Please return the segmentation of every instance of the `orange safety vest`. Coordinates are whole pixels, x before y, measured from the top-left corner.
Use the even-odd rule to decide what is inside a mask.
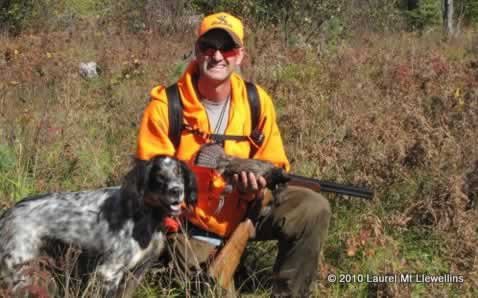
[[[195,174],[198,182],[198,202],[191,212],[186,213],[187,219],[198,227],[223,237],[228,237],[246,215],[247,201],[240,200],[236,191],[226,195],[224,206],[219,213],[215,213],[219,202],[219,198],[225,188],[225,181],[216,171],[198,167],[193,164],[194,159],[200,147],[209,141],[188,130],[183,130],[181,134],[181,141],[177,150],[169,138],[168,100],[165,87],[157,86],[151,90],[151,100],[144,112],[139,131],[137,142],[137,150],[136,154],[139,159],[148,160],[159,154],[171,155],[186,162]],[[290,166],[285,153],[280,133],[277,125],[274,107],[271,99],[263,89],[257,86],[261,108],[260,121],[264,136],[263,144],[256,152],[253,158],[267,160],[288,171]],[[192,61],[177,83],[183,108],[183,123],[194,130],[212,134],[205,109],[196,93],[193,83],[193,76],[197,70],[196,63]],[[250,110],[244,80],[234,72],[231,76],[231,104],[227,127],[225,131],[225,135],[250,135],[252,130]],[[251,151],[251,142],[244,140],[225,140],[224,147],[226,154],[243,158],[248,158]]]

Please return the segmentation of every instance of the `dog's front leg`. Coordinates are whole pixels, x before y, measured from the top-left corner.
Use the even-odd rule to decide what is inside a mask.
[[[106,264],[104,263],[97,268],[97,272],[101,280],[102,284],[103,296],[109,298],[120,297],[118,289],[120,283],[124,276],[124,268],[118,265],[114,266],[110,264]]]
[[[126,298],[133,297],[135,292],[149,268],[151,268],[153,264],[156,259],[150,258],[149,259],[140,264],[130,272],[124,274],[123,280],[121,281],[118,294],[118,297],[122,297]]]

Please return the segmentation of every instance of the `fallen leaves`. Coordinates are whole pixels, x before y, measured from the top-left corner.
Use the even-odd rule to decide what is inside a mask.
[[[382,247],[388,244],[387,238],[383,231],[383,226],[381,221],[378,217],[369,215],[366,219],[364,223],[357,233],[350,236],[346,241],[346,253],[348,257],[354,257],[360,254],[368,257],[375,256],[377,248]]]

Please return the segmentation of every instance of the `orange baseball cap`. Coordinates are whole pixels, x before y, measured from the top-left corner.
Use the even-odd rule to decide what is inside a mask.
[[[199,27],[198,32],[198,38],[199,38],[209,31],[213,29],[222,29],[229,33],[232,38],[236,44],[242,47],[243,46],[244,30],[242,22],[237,18],[225,12],[221,12],[206,16],[202,21]]]

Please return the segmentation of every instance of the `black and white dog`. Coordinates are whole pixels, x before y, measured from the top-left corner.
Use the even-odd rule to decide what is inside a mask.
[[[50,245],[59,243],[78,248],[94,260],[94,270],[101,278],[105,293],[107,297],[123,296],[124,292],[131,292],[124,280],[127,273],[133,273],[137,282],[150,264],[158,258],[162,251],[166,242],[163,221],[167,215],[179,215],[184,199],[187,205],[196,203],[197,189],[195,177],[185,163],[167,156],[158,156],[149,161],[138,161],[131,171],[127,174],[121,187],[114,187],[88,191],[57,193],[50,193],[23,199],[0,217],[0,282],[3,278],[9,288],[15,290],[28,284],[30,278],[21,273],[22,265],[47,253]]]

